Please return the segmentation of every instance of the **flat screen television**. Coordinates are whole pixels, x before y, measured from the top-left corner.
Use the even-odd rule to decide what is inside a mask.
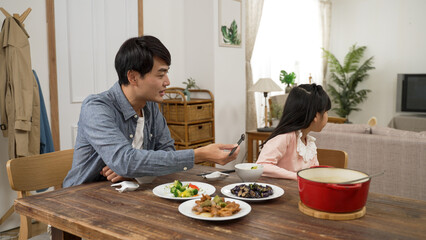
[[[426,74],[398,74],[397,81],[397,112],[409,112],[426,113]]]

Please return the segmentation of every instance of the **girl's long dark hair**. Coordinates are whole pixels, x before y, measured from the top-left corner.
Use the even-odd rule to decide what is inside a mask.
[[[327,94],[320,85],[312,84],[303,84],[295,87],[291,90],[284,106],[283,113],[278,125],[267,139],[262,145],[262,146],[269,140],[278,135],[287,133],[302,129],[308,128],[311,123],[314,119],[317,113],[321,113],[322,114],[331,109],[331,101]]]

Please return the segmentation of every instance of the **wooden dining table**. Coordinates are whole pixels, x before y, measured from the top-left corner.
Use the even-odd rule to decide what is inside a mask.
[[[248,202],[252,209],[248,215],[235,219],[223,221],[210,221],[200,220],[185,216],[177,210],[182,201],[166,199],[153,195],[153,188],[162,184],[171,183],[175,180],[209,183],[216,188],[215,194],[222,196],[221,187],[241,181],[235,172],[223,179],[209,182],[196,174],[215,171],[219,169],[198,165],[190,170],[158,177],[151,184],[143,184],[135,191],[120,193],[106,181],[85,184],[44,193],[16,200],[14,204],[17,212],[52,226],[54,238],[73,239],[81,238],[102,240],[109,239],[264,239],[426,239],[426,201],[414,200],[369,192],[365,216],[357,219],[341,221],[321,219],[306,215],[298,209],[299,195],[297,181],[262,177],[257,181],[281,187],[285,192],[281,197],[265,201]]]

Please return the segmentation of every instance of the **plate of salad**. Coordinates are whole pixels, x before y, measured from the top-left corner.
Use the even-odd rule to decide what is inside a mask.
[[[215,187],[209,184],[201,182],[189,181],[185,181],[175,180],[174,182],[163,184],[155,187],[153,190],[154,195],[163,198],[177,200],[185,200],[201,198],[202,194],[212,195],[216,191]]]

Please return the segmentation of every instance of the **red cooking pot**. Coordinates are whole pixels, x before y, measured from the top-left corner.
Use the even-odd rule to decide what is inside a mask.
[[[339,184],[339,182],[345,182],[369,176],[367,174],[359,171],[349,169],[328,167],[317,167],[300,170],[297,173],[300,199],[302,203],[311,208],[314,209],[327,212],[342,213],[346,213],[358,211],[364,207],[366,203],[370,184],[370,178],[350,184]]]

